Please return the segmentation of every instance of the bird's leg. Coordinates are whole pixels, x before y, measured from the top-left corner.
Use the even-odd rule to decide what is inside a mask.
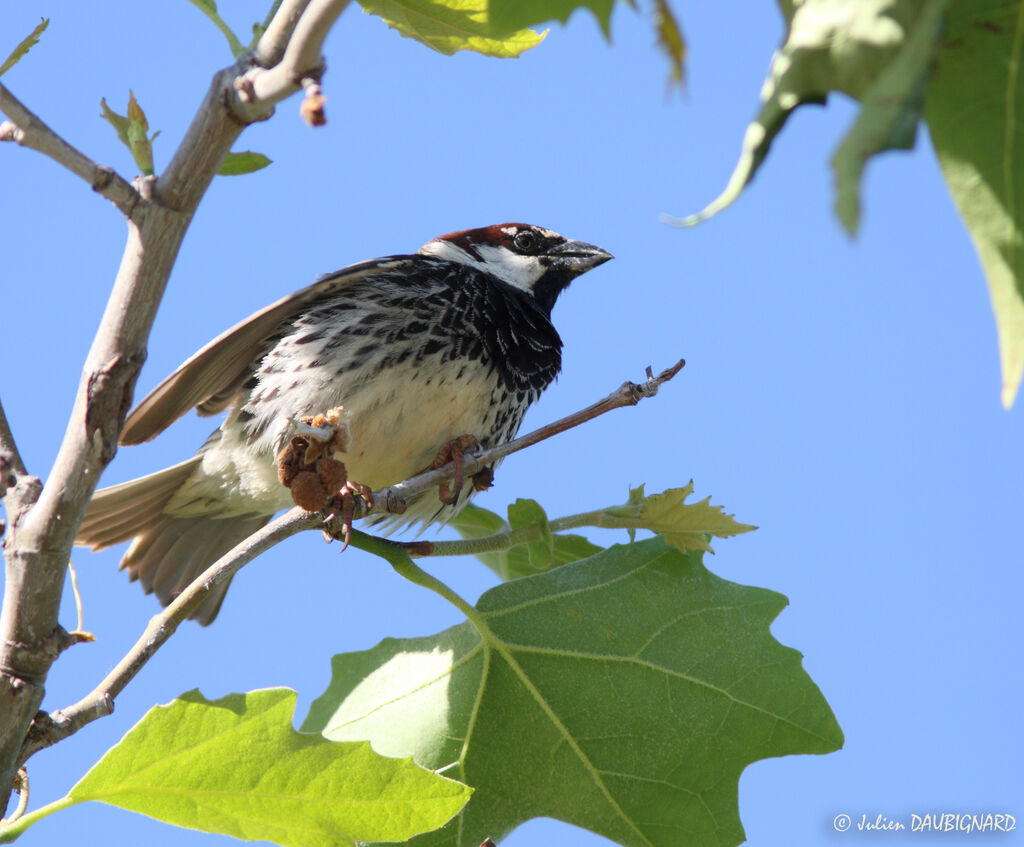
[[[342,520],[343,545],[340,552],[344,552],[349,545],[351,538],[352,522],[356,514],[356,507],[360,499],[366,507],[361,512],[366,512],[373,508],[374,503],[372,489],[368,486],[350,481],[346,481],[332,498],[325,510],[325,520],[330,521],[337,513],[340,508]]]
[[[441,483],[439,487],[439,498],[445,505],[454,505],[457,501],[464,483],[464,455],[467,451],[472,452],[480,449],[480,443],[475,436],[467,434],[454,439],[442,447],[434,461],[425,470],[433,470],[441,468],[450,463],[454,467],[453,490],[449,486],[447,481]]]

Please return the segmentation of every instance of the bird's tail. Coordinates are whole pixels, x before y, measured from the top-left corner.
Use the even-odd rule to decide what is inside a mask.
[[[127,570],[132,581],[139,580],[146,593],[155,593],[163,605],[167,605],[212,563],[269,521],[272,515],[254,514],[220,518],[206,516],[178,517],[164,513],[164,506],[195,470],[202,457],[198,456],[187,461],[141,478],[97,491],[94,495],[74,543],[99,550],[130,539],[134,539],[120,564],[120,569]],[[205,627],[215,619],[230,583],[229,579],[211,588],[208,598],[189,615]]]

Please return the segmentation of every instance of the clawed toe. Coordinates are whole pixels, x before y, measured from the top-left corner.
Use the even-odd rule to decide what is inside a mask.
[[[442,468],[449,463],[453,464],[454,473],[451,488],[447,480],[439,485],[439,499],[446,505],[453,505],[457,503],[465,481],[464,472],[464,456],[466,452],[474,452],[480,449],[481,445],[475,436],[467,434],[454,439],[443,447],[427,470]],[[476,478],[479,474],[474,474],[471,478],[476,486]]]
[[[344,552],[350,544],[352,528],[352,522],[356,515],[360,500],[366,506],[360,513],[371,510],[374,504],[373,493],[371,487],[347,480],[332,499],[330,504],[332,508],[328,519],[337,515],[339,511],[342,517],[342,526],[343,544],[340,552]]]

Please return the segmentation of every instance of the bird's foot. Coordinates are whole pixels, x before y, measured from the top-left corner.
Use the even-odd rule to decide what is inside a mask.
[[[454,475],[451,488],[446,480],[439,485],[439,498],[445,505],[453,505],[457,502],[464,483],[464,453],[479,450],[481,445],[475,436],[467,434],[454,439],[442,447],[434,461],[424,470],[433,470],[441,468],[450,463],[453,465]],[[480,474],[475,474],[472,478],[476,486],[476,477]]]
[[[342,519],[342,534],[343,544],[340,552],[344,552],[350,544],[353,519],[358,515],[364,514],[373,508],[374,504],[373,491],[369,486],[347,480],[332,498],[325,512],[325,520],[330,521],[340,512]]]

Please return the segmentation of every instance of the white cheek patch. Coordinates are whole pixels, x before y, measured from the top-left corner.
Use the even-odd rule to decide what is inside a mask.
[[[503,246],[487,244],[474,245],[474,250],[482,258],[478,259],[465,250],[450,241],[438,240],[429,243],[419,250],[421,254],[430,255],[476,268],[485,272],[490,273],[515,287],[528,292],[532,292],[533,286],[546,270],[537,257],[520,255]]]
[[[484,257],[485,264],[479,266],[487,270],[515,287],[531,293],[533,286],[546,270],[537,257],[518,254],[502,246],[490,245],[481,245],[475,249]]]

